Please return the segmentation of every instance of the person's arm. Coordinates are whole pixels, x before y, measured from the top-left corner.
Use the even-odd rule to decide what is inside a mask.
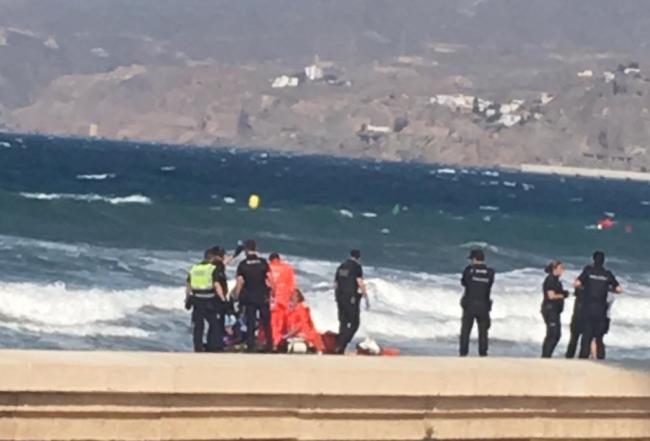
[[[609,282],[612,292],[616,294],[620,294],[623,292],[623,288],[612,273],[610,271],[609,278]]]
[[[219,282],[215,282],[214,285],[214,289],[217,296],[224,302],[227,302],[226,293],[224,293],[223,289],[220,283]]]
[[[584,288],[587,278],[588,280],[587,268],[585,268],[576,280],[575,279],[574,286],[576,288]]]
[[[466,267],[463,271],[461,278],[461,286],[466,287],[467,285],[467,281],[469,273],[470,268],[468,267]]]
[[[245,284],[245,282],[243,276],[239,275],[238,274],[236,281],[235,292],[238,297],[239,297],[243,288]]]

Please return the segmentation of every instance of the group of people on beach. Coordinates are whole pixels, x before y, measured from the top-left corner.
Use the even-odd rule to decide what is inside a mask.
[[[604,359],[606,354],[604,340],[610,326],[610,312],[614,294],[621,294],[622,287],[611,271],[605,268],[605,253],[597,251],[593,253],[593,262],[585,267],[574,283],[575,295],[574,308],[571,323],[571,334],[565,358],[574,358],[580,340],[579,358],[589,358]],[[485,254],[481,249],[471,250],[469,258],[472,262],[463,272],[461,283],[465,290],[460,304],[463,310],[460,341],[460,356],[466,356],[469,351],[469,338],[474,321],[478,323],[479,342],[479,356],[488,356],[488,332],[491,323],[490,314],[492,307],[491,292],[495,277],[495,272],[485,264]],[[543,283],[541,313],[547,329],[542,348],[542,358],[551,358],[561,336],[561,318],[565,300],[571,294],[563,286],[561,278],[565,270],[564,265],[557,259],[548,264],[544,271],[548,274]]]
[[[260,256],[255,240],[249,240],[237,247],[233,255],[227,255],[222,247],[216,246],[205,251],[203,260],[191,268],[187,278],[185,307],[192,312],[193,336],[194,351],[199,352],[215,352],[244,349],[249,352],[306,352],[343,354],[359,327],[360,319],[359,300],[367,297],[362,268],[360,251],[352,250],[349,258],[338,268],[335,278],[340,327],[338,334],[329,332],[322,335],[316,330],[303,294],[297,285],[294,268],[282,259],[278,253],[271,253],[268,260]],[[246,256],[238,263],[235,287],[229,292],[225,267],[243,252]],[[207,322],[207,342],[204,342],[205,326]]]
[[[360,325],[360,304],[363,299],[370,308],[359,250],[352,250],[348,258],[338,267],[334,276],[335,299],[338,311],[339,326],[338,333],[328,332],[321,334],[315,328],[304,296],[297,285],[294,268],[277,253],[270,254],[268,260],[259,255],[255,240],[249,240],[238,246],[233,255],[227,255],[223,247],[215,246],[205,251],[203,260],[191,268],[187,278],[185,307],[192,312],[193,340],[195,352],[220,352],[228,350],[245,350],[249,352],[283,352],[344,354]],[[622,288],[611,271],[605,269],[605,254],[597,250],[593,255],[593,262],[585,267],[574,283],[575,302],[571,324],[571,335],[566,354],[566,358],[574,358],[580,340],[579,358],[605,359],[604,335],[608,333],[610,321],[609,314],[614,294],[622,293]],[[461,356],[468,356],[471,331],[475,321],[478,326],[478,352],[480,356],[488,356],[492,303],[491,294],[496,272],[486,265],[485,252],[480,249],[472,249],[469,256],[470,263],[463,271],[461,281],[464,293],[461,299],[462,313],[459,352]],[[547,276],[543,283],[541,313],[546,326],[546,335],[542,347],[542,358],[551,358],[561,336],[561,316],[569,291],[564,289],[561,279],[565,269],[561,261],[554,260],[545,268]],[[243,253],[244,257],[237,266],[235,287],[229,291],[225,267]],[[382,355],[381,349],[377,345],[357,346],[358,352]],[[206,322],[208,326],[206,343],[204,339]]]

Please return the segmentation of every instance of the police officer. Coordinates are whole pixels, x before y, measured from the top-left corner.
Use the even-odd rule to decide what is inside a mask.
[[[479,340],[479,356],[488,356],[488,331],[490,327],[490,314],[492,303],[490,296],[495,276],[495,271],[485,265],[485,255],[482,249],[472,249],[469,256],[471,264],[464,269],[460,283],[465,289],[461,302],[463,312],[461,324],[460,343],[460,356],[467,356],[469,349],[469,340],[474,321],[478,322]]]
[[[603,338],[609,327],[608,311],[609,307],[608,296],[610,292],[618,294],[622,293],[623,289],[611,271],[607,270],[604,266],[605,260],[605,254],[601,251],[596,251],[593,255],[593,264],[585,267],[575,283],[575,288],[583,288],[582,303],[583,332],[580,350],[580,358],[588,358],[591,351],[592,340],[596,345],[596,358],[605,359],[605,350]]]
[[[223,263],[224,251],[218,247],[213,247],[204,252],[204,260],[191,268],[187,279],[186,294],[186,309],[192,309],[193,336],[194,352],[216,352],[223,350],[224,322],[224,312],[226,301],[227,285],[225,273],[225,267]],[[207,343],[205,346],[203,340],[205,322],[208,322]]]
[[[246,256],[240,263],[237,269],[237,285],[235,289],[240,305],[245,309],[246,337],[248,353],[256,351],[256,337],[255,330],[259,328],[264,332],[265,342],[264,352],[271,352],[273,348],[270,311],[270,290],[268,282],[269,265],[266,260],[258,255],[256,242],[252,240],[247,240],[244,245]]]
[[[582,312],[582,296],[583,288],[576,288],[574,291],[574,306],[570,326],[570,337],[565,357],[568,359],[574,358],[576,353],[579,340],[582,334],[583,327]]]
[[[564,307],[564,299],[570,294],[563,287],[560,278],[564,272],[564,267],[562,263],[556,260],[549,263],[545,269],[545,271],[548,275],[544,281],[543,286],[543,299],[541,307],[541,313],[546,325],[546,336],[543,343],[542,350],[542,358],[551,358],[556,346],[560,339],[561,335],[561,322],[560,317]]]
[[[363,279],[363,271],[361,263],[361,252],[355,249],[350,252],[350,257],[339,266],[336,272],[335,281],[335,296],[338,310],[339,326],[339,333],[337,339],[336,353],[340,354],[344,354],[346,347],[352,340],[360,325],[360,301],[362,297],[366,299],[366,305],[369,306],[365,282]]]

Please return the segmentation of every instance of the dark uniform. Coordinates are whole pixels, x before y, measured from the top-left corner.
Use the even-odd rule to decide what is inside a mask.
[[[460,343],[460,356],[466,356],[469,351],[469,344],[470,336],[474,321],[476,320],[478,324],[479,336],[479,354],[482,356],[487,356],[488,350],[488,332],[491,323],[490,318],[490,314],[492,303],[490,296],[495,274],[494,270],[481,263],[482,264],[471,265],[465,268],[462,276],[461,283],[465,290],[461,303],[463,311],[461,326]]]
[[[337,353],[343,354],[347,346],[352,340],[359,328],[360,324],[360,300],[362,296],[359,292],[359,286],[358,279],[363,278],[363,270],[361,265],[357,260],[350,258],[344,262],[338,267],[335,278],[336,286],[336,291],[335,293],[338,311],[339,325],[339,332],[337,340]]]
[[[605,351],[603,341],[603,337],[608,330],[609,326],[608,311],[609,306],[608,301],[608,294],[610,290],[614,290],[620,286],[614,275],[610,271],[599,265],[590,265],[586,267],[578,278],[584,288],[582,302],[583,332],[580,351],[580,358],[589,358],[591,347],[591,341],[595,338],[597,346],[597,359],[605,359]]]
[[[265,351],[272,351],[272,339],[270,313],[270,290],[267,284],[267,279],[269,268],[267,261],[256,254],[251,253],[240,263],[237,269],[237,276],[244,278],[244,286],[239,298],[239,304],[245,308],[246,336],[247,348],[249,352],[255,351],[256,347],[256,337],[255,330],[259,321],[260,326],[264,333],[266,344]]]
[[[187,279],[191,289],[191,294],[188,300],[188,306],[192,308],[193,342],[195,352],[214,352],[223,350],[225,304],[217,295],[214,288],[214,283],[220,283],[224,294],[227,292],[227,282],[223,263],[213,263],[205,261],[191,268]],[[206,321],[208,323],[207,344],[204,345],[203,338]]]
[[[550,273],[546,278],[543,284],[543,301],[541,307],[541,311],[546,327],[546,336],[543,343],[542,352],[542,358],[551,358],[561,336],[561,322],[560,317],[564,307],[564,299],[552,300],[548,298],[548,292],[552,291],[558,294],[563,294],[566,298],[568,295],[558,277]]]
[[[569,342],[567,347],[566,358],[574,358],[576,352],[579,339],[582,334],[583,325],[582,314],[582,296],[583,288],[577,288],[574,293],[575,298],[573,312],[570,327],[570,331],[571,333]]]

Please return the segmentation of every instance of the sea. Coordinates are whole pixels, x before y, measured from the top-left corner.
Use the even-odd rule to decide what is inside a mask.
[[[256,239],[263,253],[278,252],[294,266],[319,331],[337,330],[337,317],[332,284],[336,267],[352,248],[361,248],[372,308],[363,312],[358,339],[370,337],[382,345],[399,348],[403,354],[448,356],[457,354],[462,289],[459,280],[471,248],[480,247],[486,251],[488,262],[498,272],[494,288],[490,354],[496,356],[539,357],[545,329],[540,310],[545,264],[551,259],[561,259],[568,267],[563,281],[568,288],[596,249],[607,252],[607,264],[626,289],[612,306],[612,327],[606,338],[609,359],[643,365],[650,357],[650,184],[523,174],[506,170],[450,167],[416,163],[396,163],[229,148],[213,148],[5,134],[0,134],[0,347],[29,349],[191,351],[190,318],[184,307],[184,283],[189,267],[200,260],[204,249],[218,244],[232,250],[239,240]],[[573,300],[569,298],[563,316],[563,335],[555,356],[564,355]],[[251,193],[260,196],[261,206],[254,211],[247,205]],[[599,219],[614,218],[614,228],[597,229]],[[235,268],[227,270],[232,284]],[[477,353],[474,334],[472,354]]]

